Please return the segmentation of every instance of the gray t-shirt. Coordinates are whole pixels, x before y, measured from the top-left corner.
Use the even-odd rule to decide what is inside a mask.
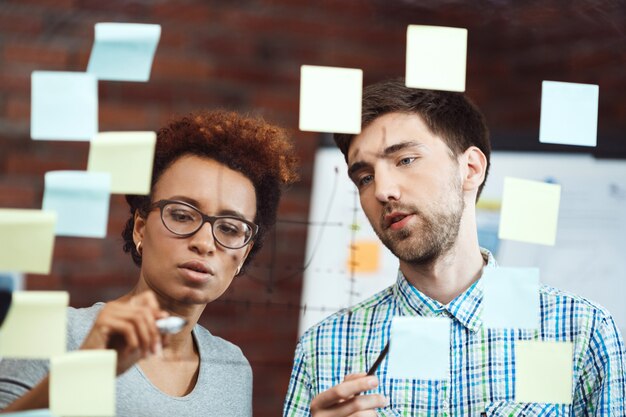
[[[200,358],[200,367],[195,387],[190,393],[182,397],[173,397],[162,392],[150,382],[139,366],[135,365],[117,378],[116,417],[194,416],[239,417],[252,415],[252,372],[248,362],[238,347],[218,337],[214,336],[202,326],[196,325],[192,333],[197,346]],[[49,360],[27,360],[1,359],[0,364],[0,411],[23,395],[43,379],[49,373]],[[97,303],[91,307],[80,309],[68,308],[68,351],[77,349],[87,335],[104,303]]]

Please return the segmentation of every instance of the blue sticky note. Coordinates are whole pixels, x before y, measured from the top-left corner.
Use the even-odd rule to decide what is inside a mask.
[[[58,217],[56,225],[55,234],[59,236],[73,236],[102,238],[106,236],[110,196],[111,177],[110,173],[78,171],[52,171],[45,174],[45,187],[43,201],[43,209],[47,211],[55,211]]]
[[[62,72],[34,71],[31,76],[31,138],[37,140],[51,140],[88,141],[98,132],[98,95],[97,80],[93,75],[82,72]]]
[[[444,380],[450,378],[450,340],[451,322],[449,318],[435,317],[394,317],[392,321],[389,357],[388,374],[389,378],[408,379],[421,379]]]
[[[18,412],[3,414],[3,417],[55,417],[55,415],[51,413],[52,412],[48,409],[40,409],[36,410],[30,410]]]
[[[533,268],[485,267],[481,280],[484,290],[482,319],[484,327],[506,329],[516,328],[525,329],[538,329],[540,324],[540,316],[539,269]]]
[[[161,26],[153,24],[109,23],[96,23],[95,28],[95,39],[88,65],[87,72],[94,74],[99,80],[129,81],[144,82],[149,80],[153,60],[161,32]]]
[[[539,138],[540,142],[545,143],[561,144],[583,146],[597,146],[597,133],[599,86],[597,85],[548,81],[543,81],[542,87],[541,113]]]

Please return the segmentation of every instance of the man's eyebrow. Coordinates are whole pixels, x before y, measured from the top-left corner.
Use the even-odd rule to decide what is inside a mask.
[[[385,157],[397,152],[406,148],[415,147],[420,147],[425,146],[421,143],[416,141],[404,141],[406,142],[401,142],[390,146],[384,149],[382,155],[379,156],[381,157]]]
[[[367,163],[362,161],[358,161],[354,163],[348,168],[348,175],[351,179],[353,175],[353,174],[358,171],[365,168],[370,166],[371,165]]]
[[[377,155],[378,158],[384,158],[388,157],[393,154],[407,148],[416,147],[420,147],[425,146],[421,143],[416,141],[406,141],[389,146],[384,149],[382,153]],[[372,165],[368,163],[363,161],[357,161],[350,166],[348,170],[348,175],[351,179],[354,173],[360,170]]]

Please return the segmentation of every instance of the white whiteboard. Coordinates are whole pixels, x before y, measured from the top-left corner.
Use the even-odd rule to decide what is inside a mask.
[[[480,202],[492,202],[493,210],[477,210],[480,243],[493,251],[499,264],[505,266],[535,266],[540,268],[542,282],[583,296],[604,306],[612,313],[623,334],[626,334],[626,194],[626,161],[600,160],[584,155],[501,152],[492,152],[491,171]],[[301,316],[299,330],[300,334],[313,325],[339,309],[353,305],[395,282],[399,262],[378,240],[361,209],[355,187],[347,177],[344,157],[337,148],[323,148],[318,151],[315,161],[306,255],[307,266],[304,273]],[[505,176],[558,182],[562,187],[556,246],[552,247],[508,241],[497,241],[499,206]],[[381,259],[375,272],[352,274],[348,265],[352,241],[365,241],[378,242]],[[358,224],[358,230],[353,231],[352,223]]]

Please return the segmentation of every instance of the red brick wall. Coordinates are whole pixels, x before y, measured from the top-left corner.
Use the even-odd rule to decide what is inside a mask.
[[[0,207],[40,208],[43,189],[43,174],[48,170],[85,169],[88,145],[81,143],[31,141],[29,135],[30,75],[33,70],[85,70],[93,40],[93,25],[98,22],[161,23],[162,33],[149,83],[100,82],[100,130],[155,130],[171,116],[200,107],[223,107],[262,115],[291,129],[302,161],[301,181],[286,193],[279,215],[282,220],[307,220],[313,157],[318,141],[317,135],[297,131],[300,64],[328,65],[363,68],[366,83],[403,74],[406,25],[415,23],[464,27],[469,28],[468,93],[484,110],[497,143],[505,147],[516,147],[506,139],[514,137],[537,142],[541,83],[542,79],[600,84],[599,143],[611,152],[626,154],[626,70],[626,7],[617,2],[580,1],[558,2],[551,6],[543,2],[367,0],[337,0],[157,1],[3,0],[0,4]],[[246,277],[239,277],[224,298],[207,307],[202,323],[215,333],[241,346],[254,367],[254,416],[278,416],[289,377],[296,337],[301,278],[306,228],[302,225],[278,222],[275,243],[270,239]],[[122,253],[119,234],[128,212],[120,195],[113,198],[107,239],[58,238],[56,242],[53,270],[49,276],[29,276],[28,289],[65,289],[70,291],[72,305],[82,306],[121,295],[136,281],[137,271]],[[272,274],[268,267],[273,257],[278,265]]]

